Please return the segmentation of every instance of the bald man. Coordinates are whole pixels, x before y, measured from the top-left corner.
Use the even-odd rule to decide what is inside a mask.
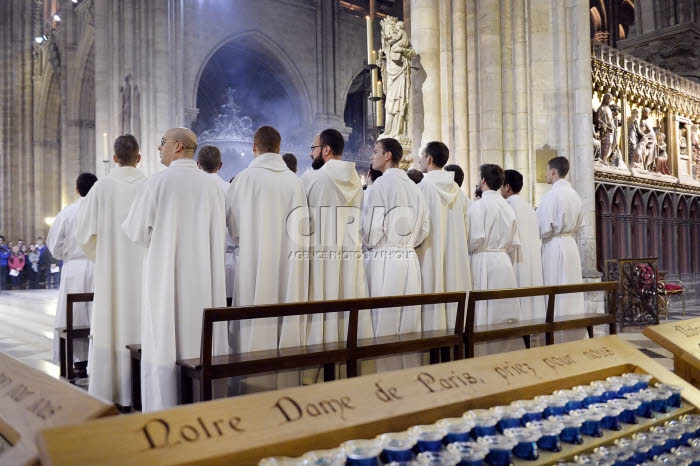
[[[122,228],[128,239],[146,248],[143,270],[141,387],[143,411],[155,411],[176,405],[178,400],[176,360],[199,357],[203,308],[222,307],[226,305],[225,275],[225,236],[224,193],[197,165],[193,159],[198,139],[190,129],[174,128],[165,132],[158,147],[162,164],[169,168],[154,175],[146,181],[134,200]],[[214,354],[224,354],[228,351],[226,324],[214,324]]]

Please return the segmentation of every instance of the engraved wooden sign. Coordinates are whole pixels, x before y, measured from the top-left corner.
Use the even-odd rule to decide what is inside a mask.
[[[55,379],[30,367],[11,357],[0,353],[0,435],[7,439],[12,446],[0,455],[0,466],[38,464],[38,453],[36,445],[36,436],[40,430],[48,427],[72,424],[116,413],[113,407],[90,396],[84,391],[64,382]]]
[[[647,327],[643,330],[643,334],[674,354],[674,371],[676,374],[696,387],[700,387],[700,318],[696,318],[654,326]]]
[[[686,387],[682,395],[694,405],[700,404],[700,393],[616,336],[601,338],[379,374],[308,386],[189,405],[155,413],[137,414],[90,422],[80,425],[45,430],[40,441],[41,457],[44,464],[60,465],[77,464],[85,465],[216,464],[254,465],[263,457],[279,455],[297,456],[307,451],[334,447],[349,439],[371,438],[381,433],[401,430],[417,424],[431,423],[443,417],[459,416],[468,409],[502,404],[626,372],[641,370],[653,374],[658,379]]]

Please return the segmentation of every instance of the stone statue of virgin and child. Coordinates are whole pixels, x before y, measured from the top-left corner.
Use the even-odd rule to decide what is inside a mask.
[[[403,139],[407,139],[408,121],[408,112],[411,78],[411,60],[416,54],[409,41],[403,22],[394,17],[388,16],[380,22],[382,29],[382,35],[381,40],[382,46],[378,53],[377,63],[382,72],[383,89],[385,96],[385,106],[386,116],[383,137],[390,137],[395,138],[404,145]]]

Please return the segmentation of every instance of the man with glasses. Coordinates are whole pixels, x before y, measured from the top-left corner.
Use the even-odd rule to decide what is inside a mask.
[[[321,140],[321,133],[316,134],[310,147],[310,152],[309,157],[311,158],[312,162],[311,166],[312,170],[307,170],[302,174],[300,178],[307,192],[309,186],[316,175],[318,170],[324,165],[325,161],[323,157],[323,153],[324,149],[328,149],[328,145],[323,143]]]
[[[362,251],[361,226],[361,211],[363,195],[362,183],[355,167],[355,163],[341,160],[345,143],[342,134],[334,129],[326,129],[318,135],[322,165],[306,189],[313,233],[311,237],[310,252],[309,299],[319,301],[367,297],[365,273]],[[307,344],[335,343],[346,339],[348,320],[348,314],[330,313],[309,316]],[[369,338],[373,336],[369,311],[360,311],[358,327],[358,338]],[[314,382],[317,378],[309,379],[307,372],[305,382]],[[310,371],[316,377],[319,371]]]
[[[199,357],[203,308],[222,307],[226,305],[225,274],[225,236],[224,193],[197,165],[193,158],[198,139],[190,129],[172,128],[165,133],[158,148],[162,163],[168,168],[154,175],[143,183],[143,187],[135,197],[122,228],[130,240],[145,247],[146,252],[143,264],[141,389],[143,412],[163,409],[176,405],[178,400],[176,360]],[[214,354],[227,354],[227,337],[225,324],[214,324]]]

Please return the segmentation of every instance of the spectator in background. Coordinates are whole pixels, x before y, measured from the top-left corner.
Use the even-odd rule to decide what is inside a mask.
[[[25,259],[24,255],[20,251],[19,245],[15,245],[12,250],[11,254],[8,260],[9,273],[11,281],[11,285],[12,289],[20,289],[21,279],[21,274],[24,268],[25,263]]]
[[[37,249],[35,244],[30,244],[28,253],[27,258],[27,263],[29,267],[28,271],[29,285],[29,289],[34,289],[38,288],[39,274],[39,261],[40,255]]]
[[[284,153],[282,157],[289,170],[296,174],[297,172],[297,167],[298,163],[297,159],[293,154],[289,153]]]
[[[0,235],[0,290],[4,290],[8,288],[7,283],[9,270],[8,269],[8,260],[11,254],[11,250],[5,243],[5,237]]]
[[[28,258],[28,252],[27,245],[22,243],[20,246],[20,252],[23,256],[25,260],[24,266],[22,271],[20,275],[20,289],[28,289],[29,276],[30,266]]]

